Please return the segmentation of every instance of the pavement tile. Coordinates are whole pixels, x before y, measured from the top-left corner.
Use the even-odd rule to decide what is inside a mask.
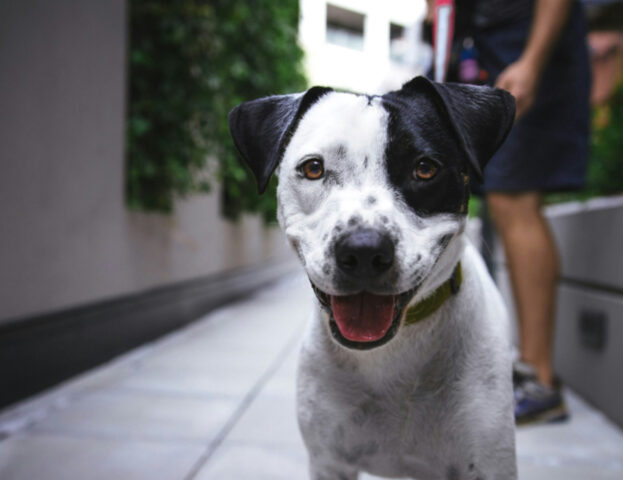
[[[19,434],[0,442],[0,479],[5,480],[121,480],[180,480],[188,473],[201,453],[201,447],[174,443],[164,443],[96,438],[69,437],[58,435]]]
[[[245,395],[264,372],[270,364],[254,363],[242,364],[229,363],[225,365],[212,363],[208,363],[200,367],[192,368],[182,368],[165,365],[151,365],[124,378],[117,385],[120,389],[136,390],[144,392],[178,395],[201,398],[219,396],[228,396],[240,398]]]
[[[556,464],[548,465],[538,465],[526,464],[519,462],[519,480],[615,480],[619,480],[623,479],[623,473],[619,470],[611,470],[601,467],[577,465],[568,466]]]
[[[308,479],[307,468],[307,459],[305,451],[301,449],[292,450],[270,445],[263,445],[229,443],[221,448],[218,455],[203,468],[193,480],[304,480]]]
[[[228,440],[235,442],[247,442],[259,445],[291,445],[303,447],[302,439],[300,435],[296,418],[295,402],[293,397],[277,395],[264,394],[259,396],[252,404],[228,435]]]
[[[517,451],[520,464],[533,465],[545,463],[550,467],[555,466],[573,465],[578,466],[584,465],[597,469],[608,466],[619,470],[620,479],[623,479],[623,432],[608,420],[599,412],[592,408],[572,392],[567,391],[565,395],[567,403],[571,413],[571,420],[563,423],[523,427],[517,429]]]
[[[80,434],[103,437],[143,440],[165,440],[205,444],[216,436],[236,409],[237,403],[234,399],[226,397],[217,397],[209,399],[197,399],[184,396],[168,396],[108,389],[104,391],[84,396],[64,408],[50,415],[32,427],[35,432],[55,432]]]

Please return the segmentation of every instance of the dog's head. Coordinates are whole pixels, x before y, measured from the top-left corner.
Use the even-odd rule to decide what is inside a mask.
[[[514,101],[508,93],[497,89],[450,84],[438,84],[418,76],[398,90],[379,97],[336,92],[328,88],[314,87],[302,94],[269,97],[244,103],[229,112],[230,130],[240,154],[256,176],[260,191],[264,190],[273,172],[278,172],[278,219],[305,268],[320,302],[329,313],[329,327],[336,341],[350,348],[371,348],[387,342],[398,331],[405,307],[415,299],[425,296],[449,277],[461,252],[460,235],[464,229],[469,193],[469,175],[481,177],[484,166],[509,133],[514,117]]]

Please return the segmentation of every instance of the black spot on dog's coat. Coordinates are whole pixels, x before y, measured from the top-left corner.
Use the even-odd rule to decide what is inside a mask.
[[[456,466],[452,465],[448,467],[447,474],[447,480],[460,480],[460,475],[459,471]]]
[[[453,235],[449,234],[443,236],[439,239],[438,243],[442,250],[444,250],[448,245],[452,239]]]
[[[407,203],[414,211],[423,216],[444,213],[461,214],[464,201],[468,193],[468,188],[463,181],[463,177],[467,174],[468,164],[467,160],[457,144],[452,138],[450,127],[437,110],[431,101],[424,96],[416,98],[410,105],[417,104],[417,109],[409,108],[398,99],[386,96],[382,105],[389,112],[388,134],[389,139],[386,146],[385,161],[390,181],[402,195]],[[413,176],[414,169],[421,158],[428,158],[437,164],[437,174],[432,178],[426,181]],[[420,120],[426,117],[426,123]]]
[[[339,174],[335,171],[331,170],[325,172],[324,177],[322,180],[324,186],[334,185],[341,186],[343,183],[342,179]]]
[[[354,215],[347,221],[348,226],[355,226],[361,223],[362,219],[359,215]]]

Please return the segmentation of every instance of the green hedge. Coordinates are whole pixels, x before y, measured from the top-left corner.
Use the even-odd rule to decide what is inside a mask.
[[[593,116],[593,130],[591,148],[591,156],[589,161],[587,179],[587,192],[591,195],[608,195],[623,193],[623,85],[619,85],[614,95],[610,100],[607,105],[595,108]]]
[[[223,183],[224,214],[230,218],[235,218],[245,211],[261,213],[266,220],[273,220],[275,211],[274,180],[265,196],[258,198],[254,178],[239,162],[228,131],[227,114],[230,109],[243,101],[262,96],[303,90],[307,86],[302,70],[303,53],[297,43],[297,32],[299,17],[298,0],[130,0],[129,103],[128,107],[126,196],[128,207],[135,209],[168,212],[172,210],[175,199],[196,192],[208,190],[215,180]],[[216,158],[217,166],[206,165],[207,158]]]

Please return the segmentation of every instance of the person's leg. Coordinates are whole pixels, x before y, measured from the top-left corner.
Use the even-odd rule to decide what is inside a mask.
[[[542,197],[538,192],[512,193],[488,193],[487,200],[492,219],[501,238],[506,254],[516,307],[519,325],[520,359],[536,368],[538,379],[543,385],[551,386],[553,377],[552,359],[556,288],[559,266],[557,248],[547,222],[542,213]]]

